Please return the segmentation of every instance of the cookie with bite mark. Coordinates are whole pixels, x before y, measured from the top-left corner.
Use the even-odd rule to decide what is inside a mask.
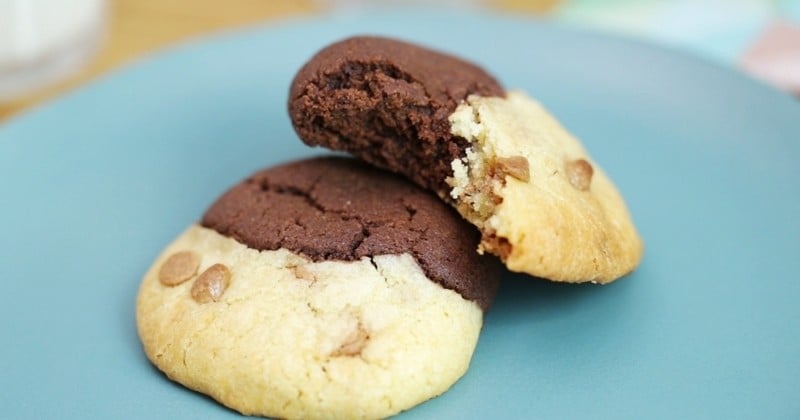
[[[481,329],[484,310],[489,308],[497,289],[500,266],[496,259],[474,253],[480,234],[438,198],[397,176],[374,168],[353,159],[330,157],[299,161],[259,172],[225,193],[201,218],[163,251],[143,279],[137,301],[137,326],[147,357],[172,380],[210,396],[240,413],[283,418],[384,418],[443,393],[466,372]]]
[[[299,70],[292,83],[288,103],[290,117],[297,133],[306,144],[346,151],[371,164],[405,175],[417,184],[438,194],[483,233],[478,251],[497,254],[511,270],[558,281],[608,283],[632,271],[640,262],[644,248],[620,192],[582,145],[542,105],[521,92],[506,92],[490,74],[465,60],[401,41],[376,37],[356,37],[340,41],[321,50]]]

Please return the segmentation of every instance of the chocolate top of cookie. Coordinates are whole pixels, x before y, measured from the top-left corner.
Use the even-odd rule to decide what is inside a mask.
[[[499,263],[494,257],[478,255],[476,251],[480,235],[476,229],[460,218],[458,214],[435,197],[397,176],[371,167],[352,158],[326,157],[301,161],[272,168],[255,174],[223,195],[204,215],[201,224],[257,250],[273,250],[284,248],[316,261],[333,260],[351,261],[370,256],[410,253],[430,279],[478,304],[485,310],[489,307],[498,287]]]
[[[444,179],[453,174],[449,162],[464,156],[467,141],[451,134],[448,118],[460,102],[472,94],[484,96],[504,96],[504,91],[494,78],[480,68],[461,59],[397,40],[374,37],[355,37],[335,43],[322,50],[300,69],[292,84],[289,99],[289,113],[298,136],[308,144],[348,151],[374,165],[404,174],[418,184],[445,196],[448,189]]]

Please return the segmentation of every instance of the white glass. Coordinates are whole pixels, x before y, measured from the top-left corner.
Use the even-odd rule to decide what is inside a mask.
[[[0,0],[0,101],[7,101],[36,89],[65,78],[80,68],[98,47],[105,31],[106,13],[104,0]]]

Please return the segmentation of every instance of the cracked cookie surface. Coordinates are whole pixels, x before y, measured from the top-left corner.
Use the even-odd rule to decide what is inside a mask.
[[[223,195],[204,215],[201,224],[258,250],[287,249],[316,261],[333,260],[354,261],[366,256],[409,253],[432,280],[487,309],[496,289],[498,268],[496,261],[476,255],[474,251],[480,239],[480,233],[459,218],[458,214],[431,194],[413,185],[401,177],[371,167],[352,158],[323,157],[278,166],[255,174]]]
[[[485,290],[468,299],[457,290],[465,283],[453,278],[465,275],[459,267],[447,267],[463,260],[425,255],[438,246],[454,254],[452,241],[464,240],[474,247],[478,240],[473,227],[434,197],[428,205],[424,192],[402,180],[349,159],[323,158],[298,162],[258,173],[231,190],[209,209],[201,224],[193,225],[164,250],[142,280],[136,308],[138,331],[148,358],[172,380],[205,394],[242,413],[284,418],[384,418],[443,393],[467,371],[482,326],[483,306],[487,308],[497,288],[497,266],[492,259],[476,258],[476,269],[485,276],[469,280]],[[330,251],[313,242],[314,236],[323,234],[327,225],[345,239],[321,241]],[[422,261],[437,265],[438,269],[426,269]],[[195,296],[199,285],[206,294]],[[317,220],[325,220],[330,224],[316,225]],[[395,235],[406,230],[414,234]]]

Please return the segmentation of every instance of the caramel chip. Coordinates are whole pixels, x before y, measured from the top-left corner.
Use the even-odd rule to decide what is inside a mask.
[[[529,182],[530,176],[529,161],[523,156],[514,156],[510,157],[502,157],[496,159],[497,166],[500,171],[524,182]]]
[[[191,289],[191,295],[194,300],[199,303],[207,303],[213,301],[215,302],[219,300],[229,285],[231,276],[229,269],[225,265],[217,263],[213,265],[204,271],[195,281]]]
[[[368,332],[364,328],[360,321],[357,328],[351,332],[351,333],[338,349],[337,349],[330,355],[333,357],[351,357],[360,355],[367,343],[370,337]]]
[[[290,268],[295,278],[301,280],[316,281],[316,275],[304,265],[292,267]]]
[[[163,264],[159,271],[158,277],[160,282],[167,286],[175,286],[188,280],[196,274],[200,263],[200,257],[195,252],[189,251],[182,251],[171,255]]]
[[[587,191],[590,186],[593,174],[593,168],[591,164],[584,159],[577,159],[566,163],[565,168],[568,179],[571,185],[577,189],[583,191]]]

